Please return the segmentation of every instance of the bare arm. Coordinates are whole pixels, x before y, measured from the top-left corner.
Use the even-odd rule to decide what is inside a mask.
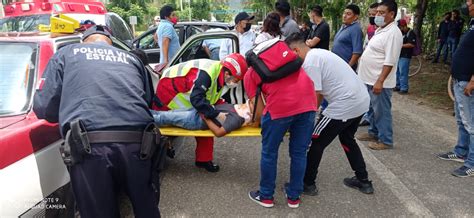
[[[261,96],[258,98],[257,109],[255,113],[255,120],[251,123],[248,125],[254,127],[259,127],[262,113],[263,112],[264,104],[262,98],[262,96]],[[255,101],[255,97],[251,99],[249,99],[249,108],[251,113],[253,113],[254,109]]]
[[[393,67],[393,66],[384,65],[383,68],[382,72],[375,84],[374,83],[373,89],[373,93],[377,95],[381,93],[383,89],[383,84],[386,78],[387,78],[391,71]]]
[[[204,50],[210,59],[211,56],[211,53],[208,47],[204,45],[202,46],[204,49]]]
[[[316,98],[317,102],[317,107],[319,110],[320,105],[321,105],[324,98],[318,91],[315,91]]]
[[[406,43],[404,44],[403,44],[402,48],[413,48],[416,46],[411,43]]]
[[[352,54],[351,58],[349,62],[349,64],[351,67],[358,63],[359,57],[360,59],[361,54]]]
[[[306,45],[310,47],[313,47],[317,45],[321,40],[319,37],[313,37],[315,38],[306,40]]]
[[[160,54],[165,56],[163,56],[164,58],[164,63],[168,63],[170,61],[168,60],[169,48],[170,38],[164,37],[163,40],[162,45],[163,47],[162,52],[163,50],[163,54]]]
[[[464,90],[464,94],[467,96],[471,96],[472,95],[472,91],[474,88],[474,75],[472,75],[470,80],[468,84],[466,86]]]
[[[227,134],[226,130],[222,127],[217,126],[211,119],[206,118],[203,116],[200,117],[204,120],[208,127],[211,132],[217,137],[221,137]]]

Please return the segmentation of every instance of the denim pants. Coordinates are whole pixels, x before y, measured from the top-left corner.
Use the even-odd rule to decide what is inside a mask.
[[[446,62],[448,57],[449,49],[448,44],[446,40],[441,40],[438,45],[437,53],[436,54],[435,61],[438,62],[439,60],[440,55],[443,50],[444,52],[443,62]]]
[[[311,111],[291,116],[272,120],[270,113],[268,112],[263,116],[261,124],[262,128],[262,148],[260,166],[260,171],[261,175],[260,182],[260,194],[263,199],[269,199],[273,198],[274,193],[277,170],[278,150],[283,138],[287,131],[290,133],[289,146],[289,155],[291,159],[290,168],[290,175],[289,184],[285,190],[288,197],[293,199],[298,198],[303,190],[303,180],[305,172],[307,159],[306,156],[307,150],[311,142],[312,129],[314,125],[315,116],[316,112]]]
[[[153,114],[154,122],[159,126],[175,126],[190,130],[198,130],[207,129],[207,125],[198,114],[197,110],[193,109],[187,110],[181,110],[159,111],[151,110],[152,116]]]
[[[459,40],[457,38],[453,37],[448,37],[447,42],[447,48],[445,49],[448,49],[448,47],[451,53],[451,58],[452,56],[455,52],[457,48],[457,46],[459,42]]]
[[[467,81],[457,81],[455,80],[454,84],[455,106],[455,113],[458,126],[458,138],[457,143],[454,149],[455,154],[460,157],[466,158],[464,165],[469,168],[474,168],[474,96],[468,96],[464,95],[464,89],[468,83]]]
[[[382,92],[378,95],[375,95],[372,90],[374,86],[368,85],[367,86],[370,97],[370,107],[369,111],[372,111],[369,118],[370,125],[368,129],[368,133],[378,138],[378,141],[390,146],[393,146],[393,137],[392,120],[392,116],[391,109],[392,105],[391,101],[392,93],[393,92],[391,88],[383,88]]]
[[[411,59],[409,58],[400,57],[396,74],[396,81],[397,79],[396,85],[400,90],[401,91],[408,91],[409,87],[408,80],[409,76],[409,68]]]

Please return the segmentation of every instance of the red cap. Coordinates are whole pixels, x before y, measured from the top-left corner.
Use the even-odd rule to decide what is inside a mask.
[[[245,58],[241,54],[237,53],[233,53],[225,57],[221,62],[221,63],[225,68],[229,69],[232,75],[233,76],[238,79],[242,80],[248,68]]]

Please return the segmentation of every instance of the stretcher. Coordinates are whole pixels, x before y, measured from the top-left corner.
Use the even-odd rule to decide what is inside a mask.
[[[214,134],[209,130],[189,130],[177,127],[161,127],[160,130],[161,134],[165,136],[181,136],[202,137],[214,137]],[[225,135],[227,137],[257,137],[261,136],[261,128],[257,127],[251,127],[247,126],[233,131]]]

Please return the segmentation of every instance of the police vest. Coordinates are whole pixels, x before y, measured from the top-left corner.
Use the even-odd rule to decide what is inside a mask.
[[[206,93],[206,99],[213,105],[221,98],[222,90],[217,91],[218,85],[218,78],[222,68],[222,66],[219,61],[217,61],[206,59],[198,59],[196,60],[188,61],[171,67],[165,70],[162,75],[162,78],[174,78],[186,76],[192,68],[198,68],[198,69],[206,72],[209,76],[211,80],[211,85],[208,89]],[[190,90],[184,93],[178,93],[170,102],[167,106],[170,109],[189,109],[193,107],[190,101],[190,95],[192,91],[192,87]]]

